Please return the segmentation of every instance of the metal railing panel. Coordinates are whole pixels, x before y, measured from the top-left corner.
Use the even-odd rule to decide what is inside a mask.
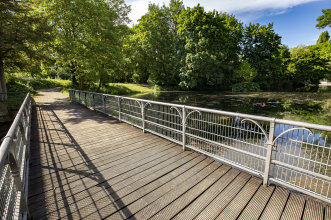
[[[327,126],[265,117],[182,105],[104,94],[86,92],[75,90],[70,90],[70,98],[89,107],[94,105],[96,110],[103,112],[125,122],[162,137],[174,142],[182,144],[184,150],[190,148],[255,175],[263,177],[263,183],[273,182],[313,196],[330,203],[331,179],[331,149],[330,140],[331,126]],[[94,95],[94,101],[80,101],[88,94],[88,96]]]
[[[0,147],[0,215],[1,219],[14,219],[25,218],[29,216],[27,205],[28,175],[29,157],[30,131],[31,117],[31,106],[30,93],[28,93],[25,98],[9,130],[3,140]]]

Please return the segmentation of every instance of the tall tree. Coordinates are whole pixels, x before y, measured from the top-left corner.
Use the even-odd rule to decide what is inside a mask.
[[[241,25],[234,17],[223,14],[216,11],[210,12],[205,12],[203,7],[199,5],[193,8],[188,8],[181,12],[178,23],[178,31],[179,37],[185,41],[185,53],[182,60],[183,64],[180,75],[181,79],[180,86],[187,89],[220,88],[225,85],[226,76],[233,72],[235,64],[239,60],[238,57],[240,48],[239,43],[240,38],[236,36],[241,33],[240,31]]]
[[[258,74],[255,81],[258,82],[263,90],[268,90],[272,89],[272,86],[275,79],[279,79],[282,72],[281,70],[280,55],[281,38],[278,34],[274,32],[273,28],[273,24],[263,25],[250,23],[247,27],[246,25],[243,41],[243,55],[244,59],[248,61],[251,65],[253,67],[257,70]]]
[[[23,0],[19,1],[13,0],[2,0],[0,3],[0,92],[6,92],[5,72],[8,72],[10,68],[23,68],[27,66],[31,63],[31,59],[37,59],[39,54],[38,51],[42,46],[42,42],[45,42],[51,39],[50,29],[43,14],[37,13],[33,9],[31,0]]]
[[[164,5],[161,7],[152,3],[149,6],[148,12],[139,19],[139,24],[133,27],[132,30],[133,34],[130,39],[131,39],[132,49],[136,50],[136,52],[132,54],[132,59],[135,60],[134,77],[135,81],[140,82],[146,82],[147,79],[150,83],[162,86],[174,86],[178,84],[179,79],[178,74],[179,76],[180,52],[184,49],[181,49],[182,45],[181,42],[177,36],[177,20],[181,11],[182,11],[184,7],[181,1],[175,0],[171,0],[169,6]]]
[[[322,15],[320,16],[316,19],[318,23],[317,22],[316,26],[318,29],[322,29],[328,26],[329,27],[331,27],[331,9],[322,9]]]
[[[292,79],[294,88],[298,91],[316,91],[318,88],[320,80],[324,78],[328,71],[328,60],[321,57],[318,51],[313,47],[299,47],[291,49],[291,60],[289,66],[289,74]]]
[[[128,20],[127,15],[130,9],[122,0],[74,0],[70,1],[64,0],[40,0],[40,6],[50,17],[49,22],[53,27],[54,35],[57,37],[54,43],[55,53],[55,59],[63,65],[67,66],[71,74],[72,80],[74,84],[78,82],[80,88],[83,87],[86,81],[93,81],[93,74],[96,74],[99,81],[99,87],[103,84],[107,74],[115,71],[117,62],[120,56],[121,32],[124,23]]]

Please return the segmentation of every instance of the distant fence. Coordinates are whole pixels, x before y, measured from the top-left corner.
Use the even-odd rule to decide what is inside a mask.
[[[29,157],[30,135],[31,113],[31,105],[30,92],[25,97],[25,98],[12,124],[2,142],[0,148],[0,219],[26,219],[29,215],[27,204],[28,177]]]
[[[246,171],[254,175],[262,177],[264,183],[273,182],[293,189],[315,197],[327,202],[331,203],[331,143],[329,137],[331,133],[331,126],[326,126],[286,120],[208,109],[132,98],[120,96],[73,90],[69,90],[70,99],[95,110],[104,113],[141,129],[157,135],[182,145],[184,150],[189,148]]]

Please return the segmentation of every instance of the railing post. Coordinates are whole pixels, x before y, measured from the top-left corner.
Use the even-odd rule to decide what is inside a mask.
[[[142,119],[142,123],[143,133],[145,133],[145,111],[144,104],[145,103],[141,102],[141,109]]]
[[[87,98],[87,92],[85,92],[85,103],[86,107],[88,107]]]
[[[183,144],[182,142],[183,147],[183,151],[185,151],[186,137],[186,111],[185,106],[183,106],[182,111],[182,136],[183,134],[182,138]]]
[[[92,107],[94,111],[95,109],[95,96],[94,95],[96,94],[92,93]]]
[[[121,102],[120,97],[117,97],[118,106],[119,110],[119,121],[121,121]]]
[[[267,153],[266,157],[265,168],[263,180],[263,184],[266,185],[268,184],[270,168],[271,160],[272,156],[273,144],[275,129],[275,120],[272,120],[270,123],[269,135],[267,143]]]
[[[102,98],[103,110],[106,115],[106,106],[105,101],[105,97],[102,93]]]

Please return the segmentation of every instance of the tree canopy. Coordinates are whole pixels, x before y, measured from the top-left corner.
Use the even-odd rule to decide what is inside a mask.
[[[40,60],[44,53],[43,52],[46,42],[52,39],[51,30],[46,21],[46,17],[37,13],[37,12],[33,7],[33,1],[21,0],[23,1],[3,0],[0,3],[0,92],[6,92],[5,72],[12,72],[18,69],[33,72],[34,62],[36,60]],[[40,66],[38,62],[37,69]]]
[[[140,18],[138,23],[132,27],[128,26],[128,15],[130,9],[123,0],[10,0],[2,0],[0,5],[0,92],[6,91],[5,74],[20,72],[35,76],[70,78],[74,87],[99,91],[111,82],[126,82],[147,83],[167,88],[190,90],[212,89],[217,90],[252,91],[256,90],[309,91],[316,90],[319,80],[330,77],[330,38],[327,30],[321,34],[316,45],[291,49],[282,44],[280,35],[276,33],[272,23],[264,25],[253,23],[245,25],[233,15],[217,11],[207,11],[201,6],[185,7],[181,0],[171,0],[168,5],[149,4],[148,12]],[[330,9],[325,9],[317,20],[317,28],[330,27]]]
[[[331,27],[331,9],[322,9],[322,15],[320,16],[316,19],[318,23],[316,25],[317,28],[322,29],[326,27]]]

